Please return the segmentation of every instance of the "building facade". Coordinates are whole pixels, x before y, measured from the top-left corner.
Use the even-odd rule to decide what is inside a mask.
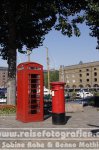
[[[6,87],[7,85],[8,73],[8,68],[6,67],[0,67],[0,87]]]
[[[68,66],[60,66],[59,73],[59,80],[65,82],[66,84],[66,88],[84,88],[99,87],[99,61],[95,61],[97,62],[83,63],[81,63],[76,65]]]

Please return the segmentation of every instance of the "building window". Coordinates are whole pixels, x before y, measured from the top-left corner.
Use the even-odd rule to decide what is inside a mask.
[[[94,70],[97,70],[95,67]]]
[[[79,70],[79,72],[82,72],[82,70]]]
[[[81,84],[78,86],[81,88],[83,88],[83,85]]]
[[[87,82],[89,82],[89,79],[86,79]]]
[[[80,77],[82,77],[82,74],[79,74]]]
[[[97,72],[94,72],[94,76],[97,76]]]
[[[82,79],[80,79],[80,83],[82,83]]]
[[[86,69],[86,71],[89,71],[89,69]]]
[[[76,85],[71,86],[74,88],[76,88]]]
[[[5,75],[1,76],[4,78],[5,78]]]
[[[86,76],[89,76],[89,73],[87,73]]]
[[[3,81],[5,81],[5,78],[3,78]]]
[[[93,87],[98,87],[98,84],[94,84]]]
[[[86,87],[89,88],[92,86],[89,84],[87,84]]]
[[[97,82],[97,78],[94,78],[94,82]]]

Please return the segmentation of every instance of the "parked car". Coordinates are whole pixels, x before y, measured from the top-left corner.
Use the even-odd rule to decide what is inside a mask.
[[[77,92],[76,96],[77,98],[81,98],[92,97],[93,95],[91,92],[83,90],[79,90],[81,91]]]
[[[0,98],[0,103],[6,103],[7,99],[5,98]]]
[[[6,103],[7,99],[7,89],[5,88],[0,88],[0,105],[2,103]]]

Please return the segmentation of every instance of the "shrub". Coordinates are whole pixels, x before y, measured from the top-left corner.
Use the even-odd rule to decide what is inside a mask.
[[[12,114],[16,112],[16,106],[12,105],[0,105],[0,114]]]

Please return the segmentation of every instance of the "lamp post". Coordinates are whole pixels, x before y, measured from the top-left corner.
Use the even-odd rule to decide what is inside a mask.
[[[30,62],[30,56],[32,52],[30,49],[27,49],[27,50],[28,62]]]
[[[50,72],[49,59],[48,52],[48,48],[46,46],[46,54],[47,66],[48,78],[48,84],[49,94],[50,92]]]

